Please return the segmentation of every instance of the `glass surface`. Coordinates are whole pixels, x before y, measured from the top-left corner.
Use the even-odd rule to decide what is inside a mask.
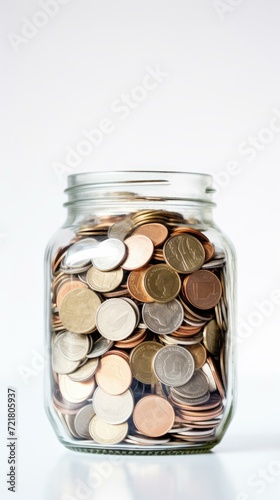
[[[235,402],[235,287],[236,277],[234,249],[231,243],[213,221],[212,176],[180,172],[134,172],[72,174],[68,179],[67,199],[68,218],[51,240],[46,251],[45,268],[46,349],[50,361],[45,374],[45,398],[47,414],[59,439],[65,446],[74,450],[97,453],[195,453],[209,450],[221,440],[232,418]]]

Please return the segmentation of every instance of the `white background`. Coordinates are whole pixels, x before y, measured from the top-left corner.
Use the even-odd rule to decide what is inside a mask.
[[[12,498],[13,494],[7,491],[6,386],[16,386],[18,399],[17,498],[27,500],[139,499],[192,499],[275,500],[280,492],[279,381],[280,372],[279,353],[279,304],[270,300],[280,288],[279,275],[280,66],[279,61],[280,33],[279,27],[280,5],[279,0],[171,0],[66,0],[59,2],[28,0],[1,0],[1,50],[2,86],[1,141],[2,145],[0,234],[1,268],[1,391],[0,395],[1,499]],[[48,240],[65,219],[64,201],[65,175],[57,176],[56,161],[66,166],[67,148],[78,149],[84,130],[96,129],[104,118],[111,119],[113,129],[71,172],[125,169],[149,169],[182,170],[215,174],[217,188],[215,220],[234,242],[238,257],[238,405],[235,417],[222,443],[209,455],[177,457],[110,457],[86,456],[65,450],[56,439],[43,409],[43,253]],[[132,94],[148,72],[147,68],[160,69],[165,75],[160,83],[128,111],[125,119],[110,106],[124,94]],[[51,14],[39,17],[44,3],[57,4]]]

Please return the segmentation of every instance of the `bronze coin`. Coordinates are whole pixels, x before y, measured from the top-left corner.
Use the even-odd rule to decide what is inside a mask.
[[[133,233],[133,235],[138,234],[144,235],[150,238],[153,243],[155,247],[160,246],[166,239],[168,235],[168,229],[163,224],[157,223],[149,223],[139,226]]]
[[[175,413],[173,408],[169,402],[163,397],[155,395],[148,395],[139,400],[134,409],[133,416],[133,420],[136,427],[140,432],[147,436],[154,437],[164,436],[173,426],[175,418]]]
[[[147,272],[148,267],[146,268],[139,269],[137,270],[131,271],[128,277],[127,283],[127,287],[132,297],[141,302],[153,302],[154,300],[153,298],[149,296],[149,295],[144,287],[144,277],[146,270]]]
[[[203,265],[205,258],[205,252],[202,243],[195,237],[187,233],[181,233],[170,237],[166,242],[163,249],[165,261],[171,268],[180,273],[191,273],[199,269]]]
[[[126,270],[132,270],[140,268],[146,265],[150,260],[153,254],[154,248],[152,241],[146,236],[142,235],[134,235],[124,240],[124,244],[126,245],[127,249],[127,257],[121,265],[122,268]]]
[[[207,357],[207,352],[204,346],[200,343],[197,344],[188,346],[187,348],[188,350],[192,355],[194,359],[195,365],[195,370],[202,368],[202,366],[206,363]]]
[[[214,273],[210,271],[204,270],[200,270],[191,274],[188,278],[185,285],[185,293],[187,298],[191,304],[199,309],[206,310],[215,307],[218,303],[221,297],[222,289],[220,281]]]

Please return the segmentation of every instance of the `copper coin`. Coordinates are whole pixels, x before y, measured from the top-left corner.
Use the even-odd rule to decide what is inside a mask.
[[[213,244],[211,242],[207,241],[203,241],[202,243],[204,248],[205,254],[205,262],[207,262],[213,258],[215,252],[215,248]]]
[[[208,242],[209,240],[207,236],[205,234],[198,230],[197,229],[185,226],[179,226],[172,231],[172,236],[173,234],[184,233],[188,233],[194,236],[203,242]]]
[[[181,281],[178,273],[172,269],[166,264],[157,264],[152,266],[145,272],[144,279],[144,286],[149,296],[153,298],[155,301],[163,303],[168,302],[172,300],[177,296],[180,291],[181,287]]]
[[[134,409],[133,416],[133,420],[136,427],[140,432],[147,436],[154,437],[164,436],[173,426],[175,418],[175,413],[173,408],[169,402],[166,399],[156,395],[148,395],[139,400]]]
[[[147,236],[141,235],[135,235],[123,240],[127,248],[127,256],[121,266],[124,270],[132,270],[140,268],[146,265],[150,260],[153,254],[154,246],[151,240]]]
[[[191,274],[187,279],[185,287],[185,291],[187,298],[191,304],[199,309],[206,310],[215,307],[218,303],[221,297],[222,289],[220,281],[214,273],[210,271],[204,270],[200,270]]]
[[[106,392],[112,395],[116,395],[121,394],[127,390],[131,384],[132,380],[132,375],[130,367],[127,361],[120,356],[115,354],[113,354],[102,358],[95,376],[97,384]]]
[[[218,372],[215,364],[211,357],[209,356],[207,359],[207,361],[209,365],[215,381],[218,391],[222,399],[225,398],[225,393],[221,379]]]
[[[144,275],[148,268],[141,268],[143,269],[138,269],[130,272],[127,282],[127,287],[132,297],[141,302],[153,302],[154,299],[151,298],[147,292],[144,287]]]
[[[157,223],[149,223],[139,226],[133,233],[133,235],[138,234],[144,235],[150,238],[153,243],[155,247],[160,246],[166,239],[168,235],[168,229],[163,224]]]
[[[191,273],[199,269],[203,265],[205,258],[205,252],[202,243],[195,237],[187,233],[182,233],[170,237],[165,244],[163,250],[166,263],[176,271],[180,273]]]

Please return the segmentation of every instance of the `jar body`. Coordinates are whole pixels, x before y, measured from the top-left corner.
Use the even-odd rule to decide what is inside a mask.
[[[47,413],[60,441],[70,449],[95,453],[166,454],[191,453],[207,451],[220,442],[231,420],[235,404],[235,258],[232,244],[212,220],[211,177],[198,174],[159,172],[119,172],[102,174],[80,174],[69,178],[68,220],[51,240],[46,251],[45,267],[46,285],[46,345],[49,361],[45,375]]]

